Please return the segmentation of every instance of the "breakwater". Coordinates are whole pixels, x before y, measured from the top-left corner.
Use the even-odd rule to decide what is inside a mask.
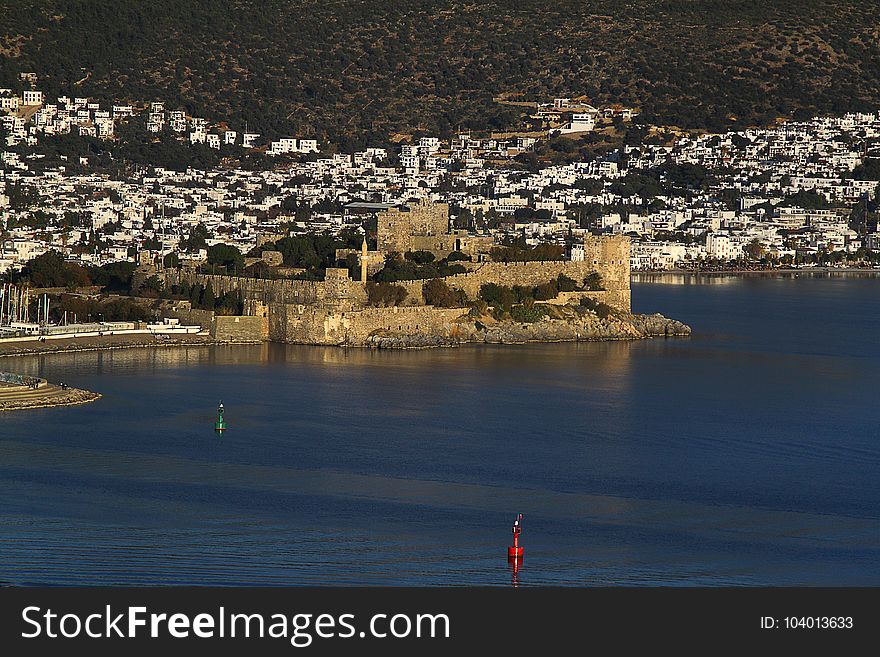
[[[93,392],[50,383],[43,379],[11,373],[3,372],[0,375],[0,412],[9,411],[81,404],[91,402],[101,398],[101,394]]]

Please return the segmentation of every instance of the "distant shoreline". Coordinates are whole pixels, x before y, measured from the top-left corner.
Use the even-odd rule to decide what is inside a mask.
[[[680,269],[632,271],[631,275],[632,279],[668,276],[669,275],[703,277],[743,276],[805,275],[852,274],[866,276],[880,276],[880,269],[852,267],[804,267],[802,268],[781,268],[752,270],[748,269],[702,270]]]

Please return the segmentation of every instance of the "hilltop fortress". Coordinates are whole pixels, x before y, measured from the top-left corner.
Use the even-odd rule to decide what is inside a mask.
[[[441,259],[456,251],[472,258],[461,262],[464,272],[441,278],[451,290],[462,291],[470,302],[479,298],[482,285],[524,286],[530,289],[556,279],[561,274],[579,282],[597,272],[601,277],[602,289],[565,292],[546,302],[558,307],[579,303],[582,297],[614,309],[620,316],[630,316],[630,243],[627,236],[585,236],[581,259],[497,263],[488,259],[489,250],[494,246],[487,238],[469,236],[463,231],[450,231],[447,205],[421,203],[406,209],[390,209],[378,214],[377,251],[367,251],[366,240],[358,254],[360,269],[359,281],[350,277],[348,268],[328,268],[323,281],[248,278],[204,274],[183,270],[165,270],[165,285],[210,285],[217,296],[238,289],[245,301],[245,314],[258,319],[241,325],[258,328],[261,338],[283,343],[365,346],[394,342],[395,346],[423,346],[483,340],[477,335],[488,328],[475,318],[475,310],[468,306],[441,308],[425,304],[423,293],[424,279],[395,281],[408,292],[403,300],[392,306],[370,305],[368,276],[382,267],[387,255],[412,251],[429,251]],[[180,307],[181,320],[199,320]],[[571,339],[598,339],[576,333]],[[645,337],[625,332],[617,337]]]

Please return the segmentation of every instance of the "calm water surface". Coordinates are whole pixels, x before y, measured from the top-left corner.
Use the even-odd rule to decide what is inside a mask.
[[[698,280],[669,277],[633,285],[635,311],[661,311],[694,326],[690,339],[389,352],[275,345],[138,350],[1,359],[0,368],[34,374],[103,393],[102,401],[84,406],[0,415],[0,581],[22,584],[299,584],[510,585],[512,576],[504,556],[514,513],[524,512],[526,557],[518,576],[520,585],[880,585],[880,409],[878,405],[880,278],[722,278]],[[230,430],[219,440],[212,431],[217,400],[225,402]]]

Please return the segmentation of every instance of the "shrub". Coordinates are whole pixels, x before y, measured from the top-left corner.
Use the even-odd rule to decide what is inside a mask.
[[[559,292],[570,292],[578,290],[578,285],[576,281],[562,273],[560,273],[557,278],[556,285]]]
[[[372,306],[379,307],[396,306],[401,304],[407,296],[408,292],[403,286],[382,282],[367,282],[368,303]]]
[[[549,315],[549,311],[545,306],[538,304],[533,304],[529,305],[516,305],[511,308],[510,315],[512,319],[519,322],[532,323],[539,321]]]
[[[434,254],[429,251],[420,250],[418,251],[409,251],[404,254],[405,259],[412,261],[418,264],[425,264],[433,262],[435,258]]]
[[[494,283],[490,283],[481,285],[480,294],[480,298],[487,302],[491,306],[504,310],[509,310],[513,304],[520,300],[512,288],[505,286],[500,286]]]
[[[444,280],[435,278],[425,282],[422,289],[424,301],[428,305],[432,305],[440,307],[456,308],[466,306],[468,302],[467,295],[461,290],[450,288]]]
[[[592,291],[599,291],[604,290],[603,281],[602,276],[597,272],[593,272],[584,278],[584,289]]]
[[[552,281],[534,287],[533,296],[535,300],[547,300],[556,298],[559,291],[556,282]]]
[[[592,299],[586,297],[582,297],[579,304],[582,307],[594,312],[600,318],[604,319],[611,315],[615,312],[613,308],[603,302],[598,302]]]
[[[610,316],[615,311],[612,307],[602,302],[598,302],[596,310],[596,314],[601,318],[604,319]]]

